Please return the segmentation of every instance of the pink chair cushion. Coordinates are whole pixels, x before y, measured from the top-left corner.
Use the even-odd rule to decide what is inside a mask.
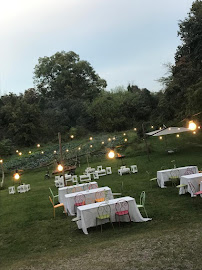
[[[129,211],[127,210],[123,211],[116,212],[116,215],[120,215],[118,216],[129,214]]]

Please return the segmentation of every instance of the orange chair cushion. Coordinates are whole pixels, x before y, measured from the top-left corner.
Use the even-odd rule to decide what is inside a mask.
[[[105,200],[104,198],[100,198],[95,200],[97,202],[101,202]]]

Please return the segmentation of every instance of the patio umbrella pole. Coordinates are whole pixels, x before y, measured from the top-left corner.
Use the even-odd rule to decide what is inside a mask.
[[[64,182],[64,186],[66,186],[65,177],[64,169],[64,165],[62,153],[62,149],[61,138],[61,134],[59,131],[58,135],[59,143],[60,158],[61,165],[63,166],[62,175],[63,173]]]

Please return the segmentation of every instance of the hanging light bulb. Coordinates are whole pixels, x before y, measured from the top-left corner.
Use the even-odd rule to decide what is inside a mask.
[[[60,170],[60,172],[63,171],[63,166],[60,164],[59,163],[57,168],[59,172]]]
[[[188,128],[193,131],[196,130],[196,125],[193,121],[189,121],[189,125]]]
[[[110,159],[114,158],[115,154],[113,150],[111,150],[108,154],[108,156]]]
[[[19,180],[20,179],[20,175],[16,170],[16,172],[13,176],[15,180]]]

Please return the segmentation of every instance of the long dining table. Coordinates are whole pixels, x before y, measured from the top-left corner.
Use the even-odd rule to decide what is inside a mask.
[[[106,186],[105,187],[95,188],[97,189],[92,189],[84,191],[74,192],[76,193],[65,194],[65,203],[64,201],[65,210],[67,211],[68,215],[72,216],[76,215],[75,202],[75,197],[79,194],[83,194],[85,197],[85,204],[91,204],[95,203],[95,198],[96,192],[100,192],[104,191],[105,192],[105,196],[109,199],[113,199],[113,197],[112,193],[111,188],[110,188]]]
[[[157,171],[157,182],[159,186],[159,187],[164,188],[166,188],[165,183],[167,181],[169,181],[169,177],[171,176],[171,173],[179,172],[179,177],[185,175],[186,173],[186,171],[193,171],[194,173],[198,173],[198,167],[196,166],[185,166],[187,167],[182,167],[170,169],[163,170]]]
[[[97,188],[98,188],[98,183],[96,182],[92,182],[88,183],[84,183],[70,186],[66,186],[64,187],[58,188],[58,201],[61,203],[65,203],[65,195],[68,194],[76,192],[83,191],[89,188],[89,185],[91,185]]]
[[[88,228],[97,226],[96,225],[96,218],[98,215],[98,207],[104,202],[98,202],[100,203],[88,204],[90,205],[79,206],[77,209],[77,220],[78,218],[77,224],[78,228],[83,230],[84,234],[88,234]],[[110,205],[111,210],[110,217],[112,222],[115,222],[115,211],[116,213],[115,205],[118,201],[123,200],[127,201],[129,205],[129,211],[130,217],[132,222],[145,222],[151,220],[151,218],[143,218],[137,206],[135,199],[131,197],[127,196],[127,197],[118,198],[109,200],[105,202],[109,205]],[[130,221],[128,215],[124,215],[126,216],[122,216],[122,221],[124,222],[128,222]],[[110,222],[106,219],[102,221],[102,224],[108,222]]]
[[[180,184],[187,185],[187,186],[186,190],[185,188],[180,188],[179,193],[179,195],[184,194],[187,192],[191,194],[191,197],[195,197],[194,196],[193,192],[189,184],[189,182],[193,185],[195,193],[196,192],[197,192],[201,190],[200,186],[201,186],[202,177],[202,173],[195,173],[197,174],[193,174],[181,176],[180,180]]]

